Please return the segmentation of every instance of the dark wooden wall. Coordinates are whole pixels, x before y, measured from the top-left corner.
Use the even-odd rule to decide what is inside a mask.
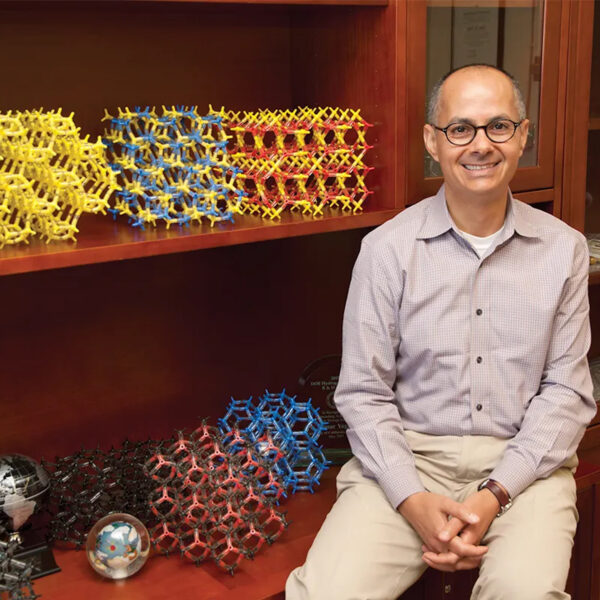
[[[341,350],[341,320],[351,271],[364,229],[114,263],[3,277],[0,281],[0,295],[3,314],[0,347],[2,418],[0,452],[22,452],[36,457],[70,453],[82,446],[119,444],[126,438],[167,437],[176,428],[195,427],[201,417],[221,417],[231,395],[238,399],[284,388],[294,392],[299,375],[310,360]]]
[[[110,112],[119,107],[142,105],[198,105],[201,111],[207,110],[209,103],[233,109],[285,108],[290,106],[291,96],[289,8],[273,7],[214,6],[199,4],[171,4],[167,6],[151,2],[128,3],[104,2],[0,2],[0,72],[2,76],[0,110],[44,108],[52,110],[62,106],[67,114],[75,110],[75,120],[84,133],[101,134],[105,126],[100,121],[106,107]]]

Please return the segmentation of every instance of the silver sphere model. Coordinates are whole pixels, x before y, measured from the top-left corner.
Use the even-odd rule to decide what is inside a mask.
[[[0,520],[13,535],[13,537],[18,537],[18,532],[34,513],[40,508],[45,495],[49,488],[49,476],[39,463],[29,457],[19,454],[9,454],[0,456]]]

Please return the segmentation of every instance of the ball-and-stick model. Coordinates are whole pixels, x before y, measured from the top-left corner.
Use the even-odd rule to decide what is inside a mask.
[[[211,114],[222,117],[227,130],[234,138],[228,148],[231,161],[243,171],[242,179],[247,196],[242,203],[245,211],[273,219],[279,218],[286,208],[298,209],[315,217],[322,216],[325,207],[340,207],[355,213],[362,210],[365,201],[372,192],[366,187],[365,178],[372,168],[363,163],[365,155],[371,147],[366,141],[366,132],[371,126],[360,114],[360,109],[324,107],[317,108],[301,107],[291,110],[262,110],[250,112],[215,111],[211,108]]]
[[[0,596],[4,597],[2,592],[6,592],[9,600],[34,600],[41,597],[35,593],[31,579],[34,572],[34,564],[30,561],[15,558],[15,554],[19,548],[19,543],[10,539],[7,531],[0,525],[0,538],[5,538],[9,541],[0,541]]]
[[[147,475],[155,482],[156,488],[150,497],[150,506],[158,523],[149,530],[155,549],[164,554],[176,552],[197,564],[210,557],[220,566],[233,574],[243,558],[252,558],[266,542],[271,543],[277,539],[287,525],[284,515],[275,509],[273,496],[281,495],[281,486],[272,473],[272,464],[282,456],[267,435],[260,438],[260,442],[268,451],[261,453],[238,431],[230,431],[224,436],[215,428],[204,423],[189,435],[179,434],[179,438],[168,450],[155,454],[145,465]]]
[[[38,110],[0,114],[0,246],[28,242],[30,237],[37,234],[47,241],[76,239],[77,223],[82,213],[105,213],[110,196],[116,188],[116,180],[104,157],[104,149],[101,141],[91,142],[87,136],[82,139],[71,115],[63,116],[60,109],[56,111]]]
[[[88,532],[99,519],[112,512],[125,512],[133,515],[146,524],[150,520],[151,514],[147,499],[155,486],[145,474],[143,466],[150,457],[173,443],[171,439],[162,441],[125,442],[119,447],[106,451],[99,449],[84,449],[70,456],[57,458],[53,461],[43,461],[43,465],[50,476],[50,495],[47,508],[51,516],[49,527],[50,540],[66,543],[79,549],[85,545]]]
[[[297,491],[314,491],[314,487],[319,484],[322,473],[330,464],[318,443],[319,436],[328,427],[319,414],[318,408],[314,407],[310,399],[306,402],[301,402],[283,392],[270,394],[267,390],[255,403],[252,398],[241,400],[231,400],[225,415],[219,422],[219,426],[224,433],[235,427],[257,444],[261,436],[268,432],[277,447],[282,451],[283,457],[274,465],[273,470],[281,477],[286,489],[293,493]]]
[[[195,107],[163,107],[161,115],[154,109],[137,107],[133,110],[119,108],[116,118],[106,113],[103,120],[108,121],[104,139],[112,169],[117,173],[120,187],[111,211],[115,215],[126,215],[134,226],[155,225],[162,220],[168,228],[173,224],[184,225],[205,220],[212,226],[218,221],[233,220],[234,213],[239,212],[243,194],[238,181],[239,169],[230,163],[225,148],[228,142],[220,115],[200,115]]]

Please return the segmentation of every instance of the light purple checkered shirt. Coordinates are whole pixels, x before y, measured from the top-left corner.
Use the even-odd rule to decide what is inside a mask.
[[[395,508],[409,495],[424,490],[403,434],[404,429],[435,435],[487,435],[511,440],[503,457],[490,476],[504,486],[513,498],[538,478],[547,477],[573,454],[596,410],[586,354],[590,343],[588,288],[588,250],[584,236],[552,216],[510,197],[504,227],[481,259],[460,234],[447,211],[443,186],[437,194],[409,208],[365,237],[353,273],[344,316],[342,369],[334,400],[349,426],[347,434],[354,454],[361,462],[365,475],[376,479]]]

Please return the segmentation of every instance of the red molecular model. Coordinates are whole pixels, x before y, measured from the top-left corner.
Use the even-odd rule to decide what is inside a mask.
[[[270,544],[278,538],[287,525],[284,514],[275,509],[275,502],[284,492],[283,485],[273,473],[273,465],[283,456],[267,434],[253,445],[235,429],[222,434],[217,429],[204,423],[189,436],[179,433],[177,441],[168,449],[152,456],[145,464],[145,472],[157,485],[149,500],[151,511],[159,522],[149,530],[153,544],[158,551],[165,554],[178,551],[186,558],[197,564],[210,557],[221,567],[232,574],[243,558],[252,558],[266,542]]]

